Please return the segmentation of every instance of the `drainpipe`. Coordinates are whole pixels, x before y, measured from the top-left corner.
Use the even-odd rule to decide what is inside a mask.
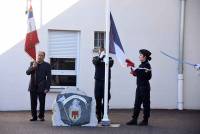
[[[184,90],[183,83],[184,85],[183,81],[184,79],[183,70],[183,62],[182,62],[184,59],[184,33],[185,17],[185,12],[186,0],[180,0],[180,26],[179,41],[179,56],[178,71],[178,110],[183,110],[183,103],[184,105],[183,96],[183,88]]]

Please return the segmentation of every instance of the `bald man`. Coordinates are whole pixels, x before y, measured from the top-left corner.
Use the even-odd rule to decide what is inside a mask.
[[[27,75],[31,75],[28,91],[30,92],[31,107],[31,111],[32,117],[30,120],[31,121],[37,121],[37,118],[41,119],[40,120],[40,121],[44,121],[45,103],[46,92],[47,93],[48,93],[50,88],[51,80],[51,69],[50,64],[44,61],[45,56],[45,52],[41,51],[39,51],[38,54],[37,61],[34,61],[30,63],[30,66],[26,72]],[[39,114],[37,117],[37,100],[39,99],[40,106],[39,109]]]

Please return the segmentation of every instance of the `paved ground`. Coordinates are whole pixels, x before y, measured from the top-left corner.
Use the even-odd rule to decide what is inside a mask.
[[[119,123],[122,125],[118,128],[100,128],[78,127],[51,127],[51,117],[52,113],[50,111],[46,113],[46,121],[44,122],[36,121],[38,122],[30,122],[29,120],[30,116],[29,112],[0,112],[0,134],[87,134],[91,133],[100,134],[200,134],[200,111],[193,111],[187,110],[183,111],[169,110],[152,110],[150,124],[148,127],[130,126],[126,126],[125,123],[130,119],[131,115],[131,110],[111,110],[110,117],[113,123]]]

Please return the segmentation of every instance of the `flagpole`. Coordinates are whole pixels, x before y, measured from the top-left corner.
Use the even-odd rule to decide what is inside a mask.
[[[40,29],[42,27],[43,23],[43,0],[40,0]]]
[[[104,113],[102,121],[102,126],[109,126],[111,122],[110,121],[109,117],[108,116],[108,78],[109,62],[109,41],[110,25],[110,0],[106,0],[106,48],[105,46],[106,50],[105,63],[105,77],[104,92]]]
[[[29,13],[28,12],[28,0],[26,0],[26,9],[25,14]]]

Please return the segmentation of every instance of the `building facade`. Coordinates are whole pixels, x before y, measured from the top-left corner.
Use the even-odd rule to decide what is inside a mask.
[[[51,19],[46,22],[38,29],[38,33],[40,42],[37,46],[37,50],[43,50],[47,52],[46,60],[52,64],[52,82],[51,91],[47,96],[46,105],[47,109],[51,109],[54,100],[59,91],[69,88],[78,88],[86,92],[89,96],[93,96],[94,92],[94,67],[92,63],[93,56],[98,55],[96,51],[99,45],[105,43],[105,1],[101,0],[78,0],[68,7],[67,6],[70,0],[66,1],[64,4],[60,4],[55,0],[54,5],[58,4],[56,8],[61,7],[65,10],[58,13]],[[149,49],[152,53],[152,59],[151,63],[153,72],[153,76],[151,82],[151,107],[157,109],[177,109],[177,94],[178,80],[177,76],[178,72],[178,63],[164,56],[159,52],[162,50],[178,58],[179,33],[180,13],[180,0],[127,0],[123,1],[119,0],[111,0],[111,11],[122,43],[127,56],[139,66],[138,53],[139,49],[144,48]],[[12,34],[7,33],[12,31],[5,22],[4,27],[8,27],[0,33],[2,38],[8,38],[11,40],[20,34],[17,42],[9,42],[5,41],[3,45],[9,45],[13,47],[1,52],[0,59],[1,64],[0,69],[1,90],[0,99],[0,111],[29,110],[30,106],[29,94],[27,90],[30,76],[26,76],[25,72],[29,65],[31,60],[24,51],[24,39],[19,37],[25,37],[27,24],[25,22],[27,18],[25,14],[19,22],[25,21],[18,26],[23,30],[16,29]],[[115,56],[111,55],[115,61],[114,67],[112,69],[111,92],[112,97],[110,104],[110,108],[132,108],[134,103],[136,84],[136,79],[129,74],[130,68],[122,68],[117,61]],[[200,63],[200,57],[199,53],[200,47],[200,0],[187,0],[186,6],[184,59],[193,63]],[[187,65],[184,65],[184,109],[200,109],[200,77],[195,69]],[[33,11],[35,14],[35,20],[39,25],[39,20],[40,1],[36,0],[31,2],[33,3]],[[45,16],[54,12],[54,7],[48,10],[52,12],[47,12],[48,4],[43,4],[43,20],[45,20]],[[12,11],[22,15],[23,10],[11,9]],[[23,2],[20,6],[24,9],[25,5]],[[3,15],[4,20],[8,20],[7,16]],[[11,18],[17,15],[11,14]]]

